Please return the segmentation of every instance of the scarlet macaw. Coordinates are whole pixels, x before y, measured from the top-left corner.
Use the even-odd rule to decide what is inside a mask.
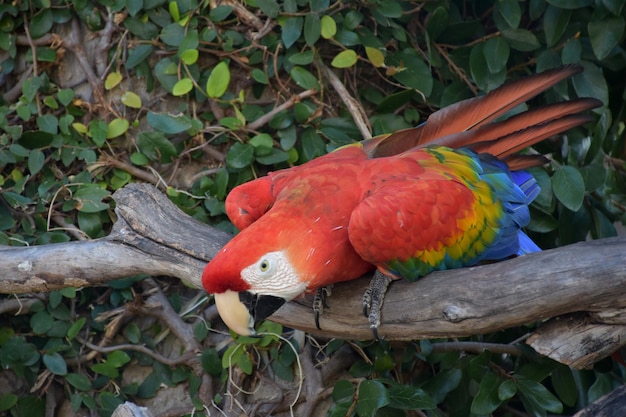
[[[525,112],[499,122],[492,121],[514,107],[559,82],[581,71],[579,66],[565,66],[507,84],[484,96],[466,100],[433,113],[423,125],[346,146],[302,165],[278,171],[235,188],[227,197],[225,210],[239,232],[205,268],[202,278],[204,289],[214,295],[220,316],[232,330],[242,335],[255,335],[254,323],[269,316],[284,303],[307,292],[313,292],[335,283],[358,278],[368,271],[376,269],[371,285],[364,297],[364,311],[370,309],[369,320],[375,335],[380,322],[380,310],[389,281],[400,278],[414,280],[433,271],[473,265],[485,260],[499,260],[540,249],[520,230],[530,221],[528,206],[540,191],[534,179],[522,169],[544,163],[546,159],[538,155],[515,155],[518,151],[539,141],[591,120],[584,112],[602,104],[594,99],[578,99]]]

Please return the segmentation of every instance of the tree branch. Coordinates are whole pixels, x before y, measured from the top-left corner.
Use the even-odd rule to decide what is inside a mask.
[[[380,335],[388,340],[405,340],[427,338],[456,337],[487,333],[577,312],[568,318],[568,326],[544,326],[538,336],[529,338],[535,349],[565,363],[580,367],[586,366],[620,347],[626,339],[624,312],[626,305],[626,238],[613,238],[572,245],[485,266],[433,273],[414,283],[399,280],[391,285],[383,308]],[[141,274],[173,276],[196,288],[201,288],[200,278],[205,265],[229,239],[229,235],[185,215],[154,187],[147,184],[131,184],[115,193],[118,219],[109,237],[95,240],[0,250],[0,293],[22,293],[46,291],[67,286],[83,287],[130,275]],[[321,320],[322,331],[315,328],[310,295],[289,303],[272,316],[273,320],[286,326],[322,336],[364,340],[373,338],[367,320],[362,316],[361,297],[368,283],[366,278],[336,285]],[[576,334],[580,329],[578,322],[584,323],[587,338],[585,344],[567,337],[568,331]],[[611,338],[604,330],[595,335],[588,328],[611,325]],[[557,347],[548,342],[555,340],[557,335],[561,337]]]

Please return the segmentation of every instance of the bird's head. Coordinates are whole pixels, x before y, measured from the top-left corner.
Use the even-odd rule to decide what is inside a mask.
[[[225,246],[205,268],[202,278],[203,285],[206,291],[213,294],[220,316],[230,329],[241,335],[255,335],[255,323],[268,317],[281,307],[284,303],[303,293],[308,285],[292,261],[286,248],[282,248],[273,241],[269,242],[260,242],[254,232],[254,224],[239,234]]]

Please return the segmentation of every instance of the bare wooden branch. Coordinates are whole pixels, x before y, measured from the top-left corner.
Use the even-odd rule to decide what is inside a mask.
[[[626,309],[626,237],[581,243],[484,266],[434,273],[414,283],[399,281],[392,284],[383,308],[380,335],[388,340],[453,337],[481,334],[573,313],[583,313],[582,317],[593,317],[585,323],[591,328],[601,326],[595,331],[585,330],[588,337],[583,344],[564,333],[575,334],[580,328],[544,327],[541,335],[531,339],[536,350],[564,361],[565,357],[574,366],[588,366],[591,350],[602,351],[593,361],[615,350],[625,342],[623,314]],[[100,284],[108,280],[141,273],[174,276],[197,288],[201,288],[200,276],[205,265],[229,239],[229,235],[195,220],[181,212],[158,190],[147,184],[132,184],[115,193],[118,219],[111,234],[102,239],[25,248],[7,248],[0,251],[0,293],[40,292],[67,286],[79,287]],[[322,331],[315,328],[310,296],[304,297],[281,308],[271,319],[286,326],[323,336],[364,340],[373,338],[367,320],[362,316],[361,295],[367,285],[367,278],[336,285],[321,320]],[[554,341],[557,334],[562,336],[559,348],[542,341]],[[618,337],[607,337],[606,324]]]
[[[626,410],[626,385],[616,388],[616,389],[595,401],[594,403],[576,413],[573,417],[620,417],[624,415],[624,410]]]

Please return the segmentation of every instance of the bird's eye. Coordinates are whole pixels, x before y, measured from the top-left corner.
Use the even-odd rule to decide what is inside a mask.
[[[261,272],[265,272],[269,270],[270,266],[270,264],[269,260],[265,259],[263,259],[259,264],[259,268]]]

